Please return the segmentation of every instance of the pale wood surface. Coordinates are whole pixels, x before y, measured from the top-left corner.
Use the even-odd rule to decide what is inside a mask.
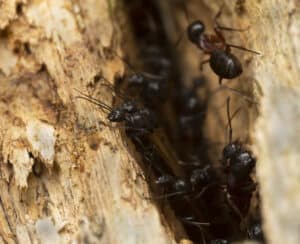
[[[107,55],[109,49],[120,51],[122,35],[131,35],[121,7],[117,1],[51,1],[23,1],[11,0],[0,2],[0,27],[3,32],[0,42],[0,55],[1,85],[0,98],[1,184],[0,199],[0,228],[1,242],[6,243],[99,243],[175,243],[174,235],[159,212],[156,206],[144,197],[148,192],[143,173],[128,149],[128,141],[123,140],[118,129],[112,129],[98,125],[99,120],[106,121],[105,114],[89,103],[73,98],[78,94],[74,88],[89,92],[111,105],[112,91],[101,88],[96,78],[101,74],[113,82],[114,76],[124,72],[123,62]],[[40,162],[45,167],[41,177],[35,176],[32,171],[33,162]]]

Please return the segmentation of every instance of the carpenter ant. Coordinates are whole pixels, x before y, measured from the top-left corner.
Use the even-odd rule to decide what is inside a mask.
[[[237,29],[226,27],[220,26],[216,20],[221,16],[222,9],[216,14],[214,22],[214,27],[215,35],[210,35],[205,33],[205,27],[204,23],[199,20],[197,20],[190,24],[187,29],[187,33],[189,40],[193,43],[206,54],[210,55],[210,59],[201,62],[201,69],[204,64],[209,62],[211,68],[219,77],[219,84],[222,85],[222,79],[232,79],[237,77],[241,74],[243,70],[242,65],[238,58],[232,54],[230,48],[235,48],[256,54],[260,54],[260,53],[243,47],[227,43],[223,35],[222,30],[229,31],[244,31],[247,29]]]
[[[121,80],[125,80],[128,88],[137,90],[140,94],[140,98],[144,101],[145,104],[151,107],[161,105],[161,103],[165,101],[167,97],[168,91],[167,71],[164,70],[168,68],[168,66],[164,67],[162,66],[163,71],[160,71],[160,74],[155,74],[147,72],[141,72],[135,71],[134,67],[124,58],[120,56],[114,52],[115,56],[119,58],[128,66],[132,73],[126,76]],[[161,59],[160,57],[153,57],[154,61],[156,58]],[[153,60],[150,62],[154,62]]]
[[[197,168],[192,171],[189,177],[185,179],[173,176],[168,174],[164,174],[159,177],[158,178],[155,183],[163,186],[167,187],[169,193],[157,198],[166,198],[175,196],[180,195],[190,195],[194,199],[200,198],[203,194],[209,187],[217,184],[218,180],[217,175],[214,169],[209,165],[207,165],[202,168]]]
[[[139,108],[134,101],[130,100],[125,101],[120,105],[114,108],[82,92],[77,90],[81,94],[75,98],[84,99],[96,105],[101,109],[108,113],[107,119],[111,122],[125,122],[125,126],[127,135],[132,136],[139,136],[146,135],[152,133],[155,128],[157,128],[157,120],[155,114],[149,109],[145,107],[143,108]]]
[[[256,187],[250,175],[256,163],[256,160],[251,153],[251,152],[245,149],[239,141],[232,142],[232,127],[231,122],[232,118],[230,114],[230,96],[227,99],[227,112],[229,131],[229,143],[224,147],[223,152],[223,156],[222,161],[227,177],[226,189],[228,197],[230,197],[229,201],[233,204],[237,205],[238,209],[236,207],[235,209],[238,214],[241,218],[243,214],[247,213],[249,207],[250,201],[252,194]]]
[[[223,164],[228,164],[228,160],[229,162],[229,171],[239,180],[245,179],[248,175],[249,176],[255,166],[256,160],[252,155],[251,152],[245,149],[244,148],[241,143],[237,141],[233,142],[232,141],[232,126],[231,121],[232,119],[230,113],[230,97],[228,97],[227,100],[227,112],[229,131],[229,143],[224,147],[223,152],[223,158],[222,160]]]

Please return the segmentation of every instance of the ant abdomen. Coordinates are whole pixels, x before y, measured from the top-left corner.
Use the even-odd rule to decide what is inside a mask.
[[[216,50],[218,49],[211,51],[211,56],[209,60],[210,66],[211,68],[219,77],[227,79],[232,79],[237,77],[241,74],[243,70],[241,62],[239,61],[237,57],[232,54],[228,52],[224,52],[223,50]]]

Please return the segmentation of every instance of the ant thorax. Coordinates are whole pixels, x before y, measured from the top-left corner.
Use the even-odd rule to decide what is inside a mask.
[[[210,53],[215,50],[224,50],[226,49],[226,45],[223,40],[221,40],[218,36],[209,34],[201,34],[199,38],[199,46],[206,54]]]

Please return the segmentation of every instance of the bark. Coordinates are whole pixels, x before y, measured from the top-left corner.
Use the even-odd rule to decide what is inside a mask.
[[[106,115],[89,102],[74,98],[79,94],[75,89],[90,93],[111,105],[113,92],[100,86],[98,78],[101,74],[112,82],[114,76],[123,74],[124,68],[123,63],[111,54],[110,50],[121,53],[122,34],[130,39],[130,32],[122,7],[118,1],[25,1],[10,0],[1,2],[0,14],[1,42],[0,48],[1,90],[0,112],[1,148],[0,239],[2,243],[84,243],[175,243],[175,237],[172,228],[168,226],[155,205],[144,196],[149,196],[144,175],[130,152],[134,151],[129,142],[123,139],[119,130],[99,125],[99,121],[106,121]]]

